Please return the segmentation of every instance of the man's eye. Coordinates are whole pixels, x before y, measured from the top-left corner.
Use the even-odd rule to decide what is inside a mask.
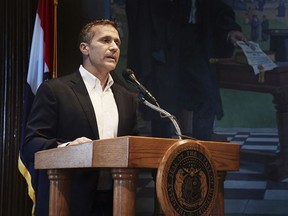
[[[115,43],[119,48],[121,44],[120,41],[115,41]]]
[[[102,39],[103,43],[110,44],[114,42],[119,48],[121,43],[119,40],[114,40],[111,38],[104,38]]]

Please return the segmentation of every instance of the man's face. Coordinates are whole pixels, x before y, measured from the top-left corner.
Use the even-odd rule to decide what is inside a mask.
[[[104,72],[109,72],[115,69],[119,59],[120,51],[119,47],[121,42],[119,36],[118,32],[113,26],[109,25],[98,25],[91,28],[95,33],[95,34],[90,44],[86,44],[86,52],[82,53],[88,57],[87,61],[91,68],[91,69],[96,70],[99,72],[106,71]]]

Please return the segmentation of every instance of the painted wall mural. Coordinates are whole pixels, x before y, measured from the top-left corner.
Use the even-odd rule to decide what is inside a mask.
[[[285,50],[287,56],[288,44],[288,0],[223,0],[234,9],[236,16],[236,20],[241,26],[244,32],[247,36],[249,40],[259,43],[260,47],[264,50],[268,50],[272,49],[276,46],[283,49],[285,48],[283,55],[285,55]],[[283,60],[288,60],[286,55]]]

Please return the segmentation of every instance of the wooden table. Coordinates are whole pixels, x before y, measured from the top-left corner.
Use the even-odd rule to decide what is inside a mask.
[[[265,72],[264,79],[265,79],[263,83],[259,82],[259,78],[258,75],[254,75],[253,68],[246,64],[232,63],[220,63],[216,65],[220,87],[223,88],[233,89],[258,92],[269,93],[273,95],[273,103],[275,106],[277,123],[279,136],[280,148],[281,146],[280,152],[272,156],[271,162],[267,167],[266,173],[270,177],[278,180],[283,178],[288,175],[288,62],[281,63],[277,63],[279,67],[274,69],[270,71]]]

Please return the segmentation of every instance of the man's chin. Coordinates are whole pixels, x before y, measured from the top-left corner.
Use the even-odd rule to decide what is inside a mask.
[[[110,72],[111,71],[115,70],[117,64],[113,63],[114,64],[107,64],[107,70],[108,68]]]

